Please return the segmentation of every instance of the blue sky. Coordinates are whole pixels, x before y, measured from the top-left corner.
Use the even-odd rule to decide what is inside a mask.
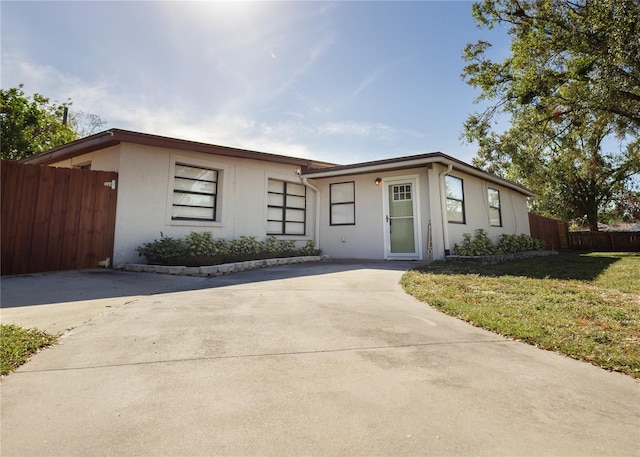
[[[476,152],[474,146],[463,143],[459,136],[466,116],[479,108],[473,102],[479,92],[465,84],[460,75],[463,69],[462,50],[466,44],[483,38],[493,42],[496,55],[506,55],[510,43],[504,30],[478,30],[471,17],[471,2],[455,1],[391,2],[92,2],[61,2],[1,1],[1,86],[7,88],[23,83],[26,94],[37,92],[61,103],[71,97],[73,110],[97,114],[107,122],[103,129],[112,127],[339,163],[348,163],[439,151],[469,162]]]

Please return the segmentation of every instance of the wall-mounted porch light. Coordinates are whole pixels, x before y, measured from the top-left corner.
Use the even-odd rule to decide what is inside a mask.
[[[381,185],[382,179],[379,177],[378,176],[375,180],[375,186],[378,187]]]

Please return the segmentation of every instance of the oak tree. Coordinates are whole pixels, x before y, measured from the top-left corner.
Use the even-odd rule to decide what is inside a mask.
[[[465,66],[463,76],[469,84],[482,90],[478,100],[486,103],[484,111],[470,115],[464,126],[464,136],[469,142],[478,142],[479,150],[474,164],[528,186],[538,195],[532,206],[543,213],[564,218],[587,217],[591,230],[597,230],[597,212],[618,196],[631,177],[640,171],[640,2],[633,0],[486,0],[473,4],[473,15],[478,25],[484,27],[506,26],[511,37],[511,51],[503,61],[494,61],[488,57],[492,45],[484,40],[466,46],[464,52]],[[498,121],[509,120],[509,128],[500,131]]]

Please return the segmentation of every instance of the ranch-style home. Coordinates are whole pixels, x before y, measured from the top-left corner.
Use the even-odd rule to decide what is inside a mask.
[[[26,159],[24,163],[117,172],[117,202],[113,257],[113,265],[141,262],[135,248],[160,236],[182,237],[193,231],[210,231],[215,238],[233,239],[245,235],[263,239],[270,235],[302,244],[313,239],[324,253],[335,258],[347,258],[425,261],[444,258],[466,234],[482,228],[495,240],[502,234],[529,234],[527,198],[533,195],[529,190],[439,152],[345,165],[339,165],[274,154],[220,146],[116,129],[112,129],[67,144]]]

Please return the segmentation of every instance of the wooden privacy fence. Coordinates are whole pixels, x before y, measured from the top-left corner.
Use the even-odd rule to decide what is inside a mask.
[[[554,250],[563,250],[567,249],[576,250],[611,251],[640,251],[640,232],[569,232],[567,223],[562,221],[541,216],[533,213],[529,213],[530,232],[532,237],[544,241],[547,249]]]
[[[533,213],[529,213],[529,220],[531,237],[541,240],[545,242],[546,249],[558,251],[567,249],[569,248],[568,231],[568,227],[566,222],[541,216]]]
[[[104,261],[112,258],[114,241],[117,195],[115,188],[118,176],[116,172],[95,171],[22,164],[17,162],[2,160],[0,164],[2,193],[1,200],[1,259],[0,270],[2,275],[97,267],[109,263]]]
[[[618,251],[640,251],[640,232],[569,232],[569,244],[571,249],[576,250]]]

